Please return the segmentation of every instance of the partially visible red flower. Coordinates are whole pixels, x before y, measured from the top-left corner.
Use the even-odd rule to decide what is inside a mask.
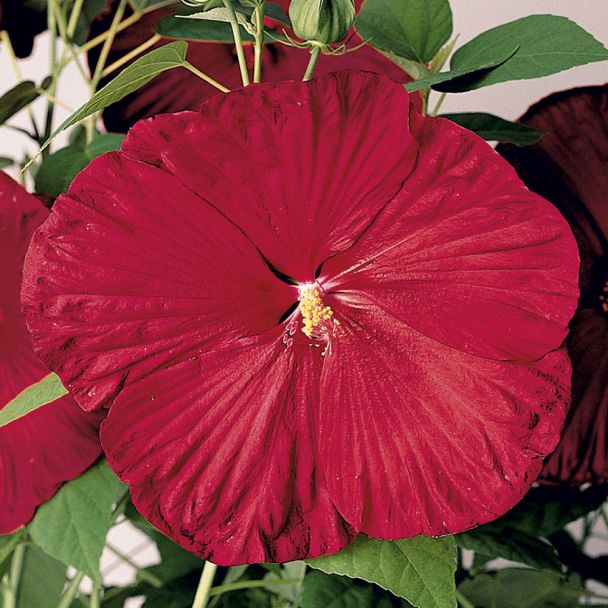
[[[175,112],[189,109],[197,111],[203,101],[219,91],[185,69],[173,69],[163,73],[138,91],[106,109],[102,115],[107,130],[118,132],[125,131],[139,119],[166,112]],[[242,86],[234,44],[190,42],[187,57],[191,63],[232,90]],[[356,50],[340,56],[320,56],[315,73],[319,75],[343,69],[356,69],[384,74],[398,81],[407,82],[412,79],[395,64],[369,45],[365,45]],[[309,50],[277,44],[268,44],[264,46],[263,65],[263,80],[268,81],[297,80],[302,78],[310,57]],[[161,19],[173,13],[175,9],[162,9],[145,14],[138,22],[119,33],[113,45],[107,64],[112,63],[150,38],[156,31],[156,26]],[[110,9],[92,25],[92,35],[107,31],[117,2],[110,0]],[[98,46],[89,53],[89,64],[93,70],[97,62],[100,50]],[[357,47],[362,41],[353,30],[347,42],[350,49]],[[246,48],[248,59],[253,61],[253,48],[249,44]],[[291,0],[278,0],[279,4],[287,11]],[[165,39],[151,48],[157,48],[170,41]],[[356,0],[357,9],[362,4],[362,0]],[[115,77],[114,72],[102,84]],[[280,25],[279,33],[284,26]]]
[[[22,0],[0,0],[0,31],[4,29],[8,33],[17,58],[27,57],[32,51],[34,38],[47,28],[47,13],[46,6],[41,7],[39,3]]]
[[[291,560],[336,552],[360,532],[386,539],[461,531],[500,516],[520,499],[541,470],[543,457],[556,446],[569,399],[570,364],[562,345],[577,298],[576,245],[565,221],[550,204],[526,189],[506,162],[478,137],[448,121],[417,114],[402,86],[377,74],[340,72],[307,82],[267,83],[210,99],[198,113],[169,114],[138,122],[119,151],[96,159],[78,176],[35,236],[27,256],[24,284],[24,308],[40,357],[60,375],[83,409],[111,407],[101,433],[110,466],[130,484],[134,503],[144,516],[184,547],[219,564]]]
[[[66,396],[0,428],[0,534],[9,533],[30,520],[37,506],[49,499],[62,483],[79,475],[98,458],[101,452],[98,432],[101,415],[83,413],[70,396]],[[0,409],[30,385],[42,379],[49,371],[33,352],[31,342],[20,307],[20,291],[23,260],[32,234],[50,213],[34,196],[28,193],[4,173],[0,172],[0,311]]]
[[[574,89],[554,94],[532,106],[520,120],[524,124],[547,133],[536,145],[524,147],[502,146],[498,149],[513,165],[529,187],[555,204],[569,222],[577,240],[581,256],[580,278],[581,296],[578,309],[573,319],[567,343],[573,363],[573,406],[569,414],[562,440],[554,453],[548,460],[541,477],[548,482],[568,482],[579,485],[589,482],[598,483],[608,481],[608,194],[608,85]]]

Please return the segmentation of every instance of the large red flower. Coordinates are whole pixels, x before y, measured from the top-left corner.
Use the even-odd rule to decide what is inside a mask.
[[[523,123],[547,133],[536,145],[527,147],[501,146],[500,151],[515,167],[528,186],[554,203],[568,220],[576,237],[581,254],[580,282],[581,297],[578,309],[572,321],[568,345],[573,364],[573,406],[569,414],[562,441],[545,466],[541,478],[551,482],[569,482],[573,484],[608,482],[608,203],[608,85],[574,89],[554,94],[536,104],[520,119]]]
[[[166,112],[175,112],[189,109],[198,110],[203,101],[219,92],[186,69],[174,69],[163,73],[150,83],[104,111],[103,116],[104,123],[109,131],[125,131],[139,119]],[[241,80],[234,44],[190,42],[187,57],[190,62],[232,90],[241,87]],[[396,65],[370,46],[365,45],[344,55],[334,56],[320,56],[315,73],[319,75],[342,69],[356,69],[381,73],[404,83],[412,79]],[[263,59],[263,80],[270,81],[300,79],[303,75],[310,57],[309,50],[268,43],[265,47]],[[152,36],[160,19],[172,13],[175,9],[161,9],[146,14],[135,24],[127,28],[117,36],[108,59],[108,65],[134,49]],[[110,9],[92,25],[92,35],[106,31],[111,23],[116,3],[109,0]],[[348,40],[348,47],[353,50],[363,42],[353,30]],[[99,46],[89,53],[89,63],[94,69],[99,56]],[[245,49],[249,60],[253,62],[253,48],[249,44]],[[278,0],[279,4],[287,11],[291,0]],[[170,40],[164,39],[152,48],[166,44]],[[285,27],[277,23],[278,33]],[[116,76],[114,72],[102,84]],[[356,1],[357,8],[362,4],[361,0]]]
[[[127,137],[121,151],[96,159],[78,176],[34,238],[27,257],[24,285],[25,312],[40,356],[58,373],[84,409],[111,407],[101,435],[110,465],[131,485],[133,501],[146,518],[185,547],[220,564],[291,560],[338,551],[360,531],[381,539],[461,531],[499,516],[518,501],[540,472],[543,457],[556,446],[568,403],[570,364],[561,346],[577,297],[576,245],[565,221],[549,203],[527,190],[504,160],[476,136],[446,120],[422,117],[411,107],[403,86],[373,74],[340,72],[308,82],[266,83],[212,98],[200,110],[142,120]]]
[[[28,521],[32,516],[37,506],[51,497],[62,483],[77,476],[96,460],[101,451],[98,433],[100,414],[87,414],[81,411],[70,397],[66,396],[0,428],[0,534],[9,533]],[[50,213],[34,196],[28,193],[4,173],[0,172],[0,322],[0,409],[28,386],[42,379],[49,371],[34,353],[21,311],[19,298],[23,260],[33,232]]]

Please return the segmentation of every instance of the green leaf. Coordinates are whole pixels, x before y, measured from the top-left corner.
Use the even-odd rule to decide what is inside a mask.
[[[521,124],[512,122],[491,114],[483,113],[468,112],[466,113],[456,113],[441,115],[444,117],[474,132],[486,140],[505,142],[515,144],[521,146],[534,144],[543,136],[542,132],[531,128]]]
[[[36,176],[35,183],[35,189],[37,193],[46,195],[55,198],[66,191],[76,175],[80,171],[94,158],[106,152],[119,149],[124,138],[124,134],[97,134],[88,146],[79,144],[71,145],[54,152],[45,158]]]
[[[302,595],[301,608],[317,608],[321,607],[334,608],[376,608],[377,602],[374,597],[374,591],[372,586],[355,586],[352,580],[344,577],[328,575],[318,571],[312,571],[307,574],[304,580]]]
[[[0,410],[0,427],[26,415],[36,409],[54,401],[67,393],[58,376],[54,373],[50,373],[39,381],[25,389]]]
[[[475,89],[497,83],[512,80],[537,78],[565,70],[576,66],[608,59],[608,50],[590,34],[575,23],[564,17],[552,15],[531,15],[494,28],[481,34],[456,51],[451,60],[451,69],[465,69],[499,59],[515,46],[519,47],[517,52],[499,68],[486,74],[470,85],[468,89]]]
[[[472,579],[466,579],[459,586],[459,591],[477,608],[574,608],[578,606],[578,595],[581,590],[580,581],[574,577],[567,579],[557,573],[525,569],[506,569],[490,574],[481,574]]]
[[[125,486],[110,469],[105,460],[100,460],[81,476],[62,486],[55,496],[48,502],[40,506],[34,518],[28,527],[32,541],[50,555],[86,574],[95,582],[100,583],[99,564],[107,533],[113,522],[113,507],[121,495],[126,491]]]
[[[467,532],[459,534],[454,537],[457,544],[462,547],[492,558],[502,558],[528,565],[535,568],[553,570],[561,573],[561,564],[553,547],[549,544],[525,532],[495,524],[489,524]]]
[[[184,18],[180,16],[167,16],[158,23],[156,32],[166,38],[184,40],[214,42],[233,43],[234,41],[232,30],[230,24],[222,21],[201,20],[190,18]],[[254,39],[250,34],[243,30],[241,33],[242,40],[252,42]]]
[[[383,541],[360,535],[356,540],[339,553],[306,561],[310,566],[329,574],[338,574],[361,579],[378,585],[405,599],[418,608],[456,608],[454,573],[456,569],[456,550],[453,537],[434,538],[422,536],[395,541]]]
[[[25,81],[21,82],[5,93],[0,98],[0,125],[5,123],[11,117],[21,110],[26,107],[40,96],[40,89],[47,89],[50,83],[50,79],[46,78],[39,88],[33,81]]]
[[[0,169],[2,169],[13,165],[15,161],[12,158],[0,156]]]
[[[366,0],[356,20],[356,28],[363,39],[373,46],[384,51],[391,51],[403,58],[423,63],[430,61],[441,47],[450,37],[452,30],[452,15],[448,0]]]
[[[65,565],[54,559],[35,546],[26,547],[17,597],[17,608],[47,608],[57,606],[64,587],[66,569]]]
[[[479,78],[495,69],[508,60],[518,49],[511,47],[511,51],[499,60],[493,61],[470,68],[453,70],[431,74],[420,79],[405,84],[405,89],[411,92],[425,88],[432,88],[439,91],[458,91],[467,90],[471,82],[477,82]]]
[[[498,521],[503,525],[518,529],[538,537],[545,537],[561,529],[569,523],[599,508],[608,497],[608,484],[593,485],[586,489],[551,486],[541,487],[532,489],[521,502]]]
[[[153,50],[144,55],[122,70],[119,75],[94,94],[91,99],[65,120],[53,133],[41,149],[44,149],[57,134],[87,117],[122,99],[146,84],[159,74],[167,70],[184,65],[187,48],[187,43],[183,41],[175,41]]]
[[[68,146],[51,154],[45,159],[36,176],[35,183],[35,189],[37,193],[47,195],[54,198],[58,197],[61,193],[66,192],[75,175],[87,165],[89,160],[84,150],[79,146]]]
[[[17,546],[22,540],[22,534],[21,530],[11,535],[4,535],[0,536],[0,567],[4,563],[7,558],[11,556],[12,553]]]
[[[268,590],[287,600],[293,605],[298,605],[302,591],[302,583],[307,568],[305,561],[294,561],[285,563],[279,568],[279,572],[270,572],[264,576],[264,580],[272,581],[273,580],[290,579],[299,581],[289,585],[283,584],[274,585],[270,584],[266,587]]]

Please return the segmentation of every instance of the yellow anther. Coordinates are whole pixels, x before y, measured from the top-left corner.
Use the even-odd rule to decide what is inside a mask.
[[[302,331],[307,337],[312,338],[315,329],[324,321],[328,321],[333,315],[332,309],[324,304],[319,289],[312,283],[303,284],[299,289],[299,310],[302,316]]]

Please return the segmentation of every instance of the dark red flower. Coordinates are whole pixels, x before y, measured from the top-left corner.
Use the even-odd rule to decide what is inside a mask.
[[[77,476],[96,460],[101,451],[98,433],[100,414],[87,414],[81,411],[70,397],[66,396],[0,428],[0,534],[9,533],[30,520],[37,506],[49,499],[62,483]],[[42,379],[49,371],[34,353],[21,311],[19,294],[24,256],[33,233],[50,213],[34,196],[28,193],[4,173],[0,172],[0,319],[0,409],[30,385]]]
[[[499,150],[515,167],[522,178],[529,187],[554,203],[569,222],[577,240],[581,256],[580,278],[581,296],[578,309],[573,319],[567,343],[573,363],[573,406],[568,416],[563,438],[555,452],[548,460],[541,477],[548,482],[568,482],[578,485],[588,482],[599,483],[608,481],[608,265],[608,94],[608,85],[574,89],[554,94],[532,106],[520,120],[524,124],[547,133],[537,144],[523,148],[502,145]]]
[[[134,503],[144,516],[184,547],[221,564],[291,560],[338,551],[360,531],[380,539],[457,532],[498,517],[518,501],[542,469],[542,458],[556,446],[568,403],[570,366],[562,345],[577,298],[576,245],[565,221],[549,203],[527,190],[510,167],[480,138],[446,120],[419,116],[402,86],[380,75],[341,72],[309,82],[267,83],[210,99],[198,113],[186,112],[141,121],[130,131],[120,152],[97,158],[76,179],[35,236],[25,264],[24,307],[40,357],[61,376],[83,409],[111,407],[101,435],[110,465],[130,484]]]
[[[106,109],[102,115],[107,130],[118,132],[125,131],[139,119],[166,112],[175,112],[189,109],[197,111],[203,101],[219,92],[186,69],[174,69],[163,73],[138,91]],[[191,63],[232,90],[242,86],[235,49],[233,44],[190,42],[187,58]],[[395,64],[369,45],[364,45],[359,49],[340,56],[320,56],[315,73],[319,75],[343,69],[365,70],[383,74],[403,82],[411,81],[410,77]],[[308,50],[277,44],[267,44],[264,49],[263,64],[263,80],[270,81],[301,79],[311,55]],[[146,14],[135,24],[127,28],[117,36],[108,59],[107,66],[146,41],[156,32],[156,27],[160,19],[173,13],[175,9],[162,9]],[[92,36],[108,29],[113,16],[115,3],[110,2],[111,9],[99,18],[92,28]],[[100,49],[96,47],[89,55],[89,64],[93,70],[97,62]],[[357,47],[362,41],[353,30],[348,43],[350,49]],[[249,44],[246,48],[248,59],[253,60],[253,49]],[[279,0],[278,4],[288,11],[289,0]],[[151,48],[160,47],[170,41],[165,39]],[[115,77],[114,72],[102,84]],[[360,0],[356,4],[361,6]]]
[[[23,0],[0,0],[0,29],[8,32],[13,47],[17,57],[27,57],[32,51],[34,38],[47,28],[47,15],[46,6],[41,7],[39,3]]]

